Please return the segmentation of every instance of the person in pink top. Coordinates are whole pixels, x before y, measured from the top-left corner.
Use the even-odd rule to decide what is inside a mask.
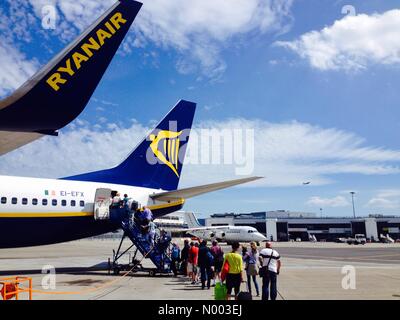
[[[211,246],[210,250],[214,258],[214,263],[213,268],[214,266],[214,274],[213,285],[215,285],[216,278],[220,279],[220,275],[222,268],[224,257],[224,253],[221,247],[219,246],[217,241],[215,239],[212,243],[212,248]]]

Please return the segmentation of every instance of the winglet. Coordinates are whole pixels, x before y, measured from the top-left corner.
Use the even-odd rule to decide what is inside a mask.
[[[0,130],[4,131],[25,132],[54,132],[68,124],[82,112],[101,79],[116,52],[143,4],[132,0],[119,0],[83,33],[22,86],[10,96],[0,102]]]

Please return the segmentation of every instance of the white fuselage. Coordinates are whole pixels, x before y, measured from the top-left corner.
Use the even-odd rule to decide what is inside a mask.
[[[217,240],[231,243],[232,242],[259,242],[267,240],[265,236],[252,227],[242,226],[218,226],[216,227],[209,227],[199,228],[195,230],[188,231],[188,233],[198,238],[203,239],[208,241]]]
[[[121,225],[111,220],[98,220],[94,214],[96,189],[102,188],[119,192],[122,198],[125,193],[142,206],[146,205],[152,210],[154,218],[180,209],[183,204],[183,200],[169,203],[153,201],[149,195],[163,191],[153,189],[114,184],[88,182],[52,179],[24,178],[20,177],[0,176],[0,248],[23,247],[50,244],[85,238],[117,230]]]
[[[14,216],[20,214],[24,216],[35,215],[35,216],[43,214],[45,216],[51,213],[82,213],[93,214],[93,209],[96,189],[101,188],[108,188],[119,192],[123,198],[124,193],[142,205],[154,205],[155,203],[149,197],[149,195],[163,190],[157,190],[145,188],[113,184],[76,181],[53,179],[29,178],[6,176],[0,176],[0,217],[10,214]]]

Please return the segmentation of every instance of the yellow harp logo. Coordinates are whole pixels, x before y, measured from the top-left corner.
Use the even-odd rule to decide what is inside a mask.
[[[149,136],[151,142],[150,147],[154,154],[159,160],[170,168],[176,175],[179,178],[178,170],[180,141],[179,137],[183,131],[177,132],[162,130],[156,135],[153,134]]]

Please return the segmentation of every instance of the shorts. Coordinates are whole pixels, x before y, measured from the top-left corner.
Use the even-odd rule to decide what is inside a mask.
[[[222,269],[223,263],[223,261],[215,261],[214,263],[215,271],[216,273],[220,273]]]
[[[192,264],[194,263],[188,262],[187,265],[187,272],[190,273],[197,273],[197,269],[196,265]]]
[[[227,294],[230,295],[232,291],[233,288],[236,296],[239,293],[241,284],[241,273],[237,274],[230,274],[228,273],[226,277]]]

